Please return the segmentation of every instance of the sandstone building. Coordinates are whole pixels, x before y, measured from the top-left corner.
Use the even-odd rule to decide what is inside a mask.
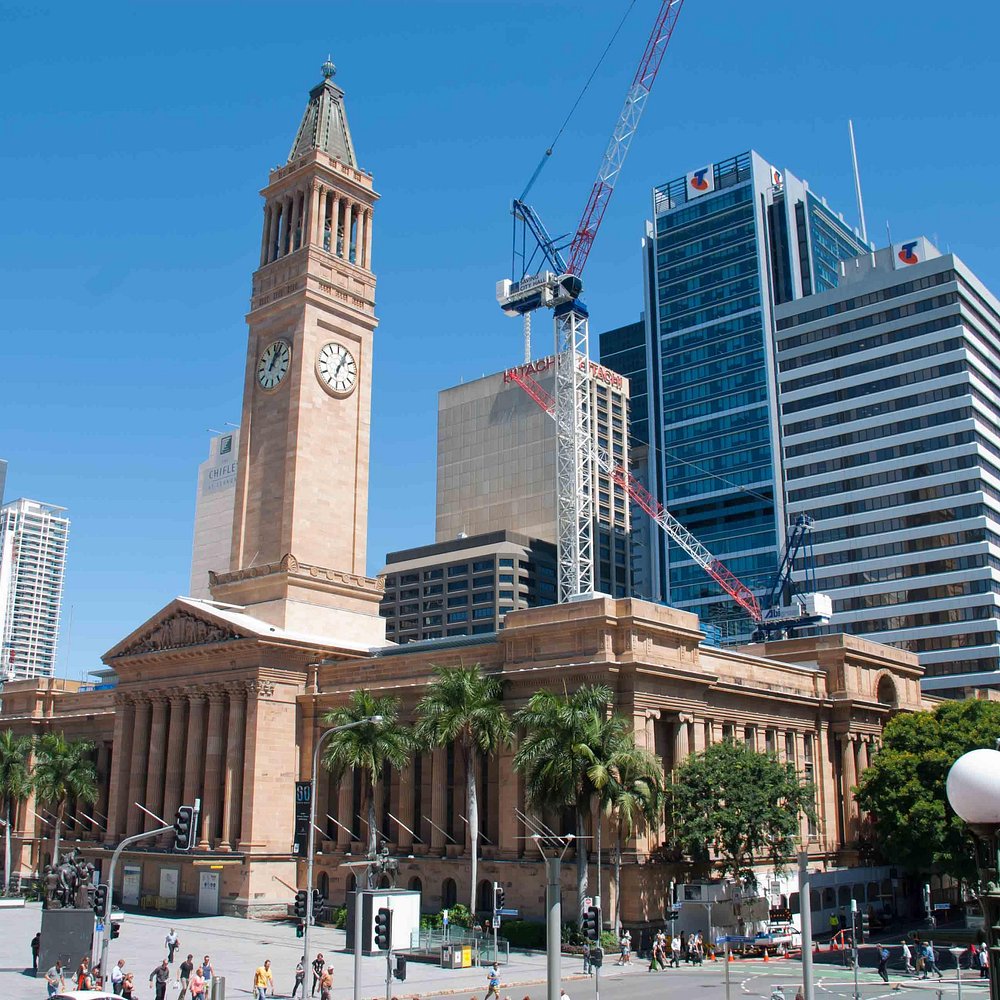
[[[705,647],[694,615],[649,603],[606,597],[511,611],[501,632],[395,645],[385,641],[381,583],[364,576],[375,312],[372,176],[358,168],[342,97],[328,62],[322,83],[313,89],[287,163],[272,171],[265,189],[260,265],[254,276],[230,559],[210,575],[211,599],[176,598],[108,650],[104,683],[91,686],[50,678],[10,683],[4,691],[0,725],[33,735],[51,729],[95,741],[101,796],[92,811],[71,807],[68,835],[105,869],[112,849],[126,835],[156,827],[134,802],[170,819],[181,803],[202,802],[199,844],[191,854],[175,854],[165,839],[125,853],[121,894],[128,903],[252,916],[284,912],[292,897],[283,884],[305,885],[304,863],[292,857],[294,781],[307,776],[324,714],[361,686],[399,696],[409,714],[436,666],[477,662],[504,677],[512,711],[541,686],[604,682],[614,688],[618,709],[634,719],[637,741],[661,754],[667,771],[685,756],[727,736],[773,750],[816,781],[818,823],[801,831],[815,864],[832,866],[857,861],[865,830],[851,791],[891,713],[920,707],[919,670],[914,655],[853,637],[834,635],[726,650]],[[416,755],[403,773],[393,775],[376,813],[381,835],[401,860],[402,884],[422,889],[425,910],[469,896],[461,755],[442,749]],[[514,810],[525,807],[523,785],[511,767],[513,748],[483,768],[481,883],[502,882],[508,903],[529,917],[541,914],[543,869]],[[343,900],[349,877],[343,863],[364,851],[359,784],[349,776],[337,786],[325,774],[319,785],[318,885],[334,903]],[[668,831],[661,829],[630,841],[623,886],[624,918],[637,923],[660,914],[667,882],[684,874],[658,850]],[[52,847],[46,813],[32,800],[17,809],[14,865],[21,872],[38,872]]]

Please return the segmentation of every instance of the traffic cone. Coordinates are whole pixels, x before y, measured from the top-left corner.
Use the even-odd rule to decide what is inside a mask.
[[[770,961],[768,952],[765,948],[763,955],[763,961],[766,963]]]
[[[728,962],[733,962],[734,960],[734,956],[732,952],[730,952],[732,951],[728,952]]]

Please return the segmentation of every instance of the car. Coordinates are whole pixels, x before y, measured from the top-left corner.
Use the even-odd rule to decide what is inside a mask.
[[[74,990],[56,994],[49,1000],[121,1000],[120,996],[99,990]]]

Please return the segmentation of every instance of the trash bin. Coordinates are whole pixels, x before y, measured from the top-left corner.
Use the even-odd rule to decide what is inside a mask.
[[[455,969],[462,968],[462,949],[451,944],[441,944],[441,968],[446,969]]]
[[[226,990],[226,981],[225,977],[213,977],[211,981],[211,990],[209,1000],[225,1000]]]

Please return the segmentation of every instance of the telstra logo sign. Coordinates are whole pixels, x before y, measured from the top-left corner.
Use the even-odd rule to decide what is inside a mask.
[[[914,253],[914,249],[917,245],[917,241],[914,241],[902,244],[898,254],[898,259],[908,266],[919,262],[919,257]]]
[[[705,191],[709,189],[709,183],[705,178],[705,176],[711,168],[707,167],[699,170],[694,171],[690,179],[690,183],[692,187],[699,191]]]

